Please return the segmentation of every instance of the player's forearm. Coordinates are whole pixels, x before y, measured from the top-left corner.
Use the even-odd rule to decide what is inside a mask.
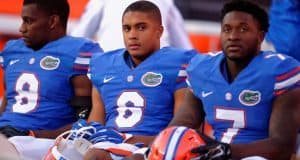
[[[198,115],[201,115],[198,109],[191,110],[187,109],[180,108],[178,112],[176,113],[174,117],[169,124],[169,126],[185,126],[191,128],[195,128],[193,129],[199,128],[202,122],[202,118]]]
[[[137,143],[144,143],[145,148],[146,147],[150,145],[153,141],[155,137],[156,136],[148,136],[134,135],[134,136],[127,140],[126,143],[134,144]]]
[[[172,120],[169,124],[169,126],[185,126],[191,128],[195,128],[193,129],[199,128],[201,124],[204,120],[205,114],[203,110],[203,106],[201,100],[196,97],[192,92],[188,90],[185,95],[185,98],[183,103],[176,113],[175,114]]]
[[[7,103],[7,100],[5,96],[4,96],[1,103],[0,108],[0,115],[5,111]]]
[[[62,133],[66,131],[71,129],[72,127],[72,125],[70,124],[68,125],[67,125],[58,129],[54,130],[37,130],[32,132],[34,132],[34,136],[38,138],[47,138],[54,139]]]
[[[252,156],[261,156],[267,159],[285,160],[290,159],[291,156],[294,151],[295,147],[295,144],[284,144],[276,142],[276,140],[268,139],[264,140],[256,141],[255,142],[247,144],[230,144],[232,156],[233,159],[241,159],[245,157]]]

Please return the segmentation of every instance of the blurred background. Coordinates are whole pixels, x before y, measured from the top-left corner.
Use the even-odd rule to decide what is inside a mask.
[[[220,11],[223,4],[228,0],[174,0],[177,6],[181,12],[185,20],[185,27],[188,33],[194,48],[203,53],[209,51],[215,51],[220,49],[219,40],[219,36],[218,36],[220,28]],[[19,37],[19,33],[18,29],[20,25],[21,21],[20,14],[23,0],[0,0],[0,51],[8,39]],[[70,17],[68,26],[68,30],[72,29],[81,15],[88,0],[69,0],[70,6]],[[269,7],[271,0],[255,0],[267,9]],[[2,85],[0,85],[0,97],[4,96],[3,95],[3,89]],[[0,69],[0,84],[2,83],[2,72]]]
[[[229,0],[174,0],[177,6],[181,12],[185,20],[185,27],[189,34],[192,42],[195,48],[202,52],[218,50],[218,35],[219,29],[220,11],[223,4]],[[0,0],[0,48],[1,50],[7,39],[13,38],[19,36],[18,28],[21,22],[20,16],[19,17],[23,0]],[[71,8],[71,12],[70,19],[68,27],[69,31],[76,23],[76,22],[84,10],[85,5],[89,0],[69,0]],[[255,0],[261,4],[267,9],[268,9],[271,0]]]

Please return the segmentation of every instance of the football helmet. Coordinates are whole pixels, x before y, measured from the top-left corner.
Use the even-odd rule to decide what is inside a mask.
[[[83,156],[91,145],[93,144],[87,140],[90,136],[94,134],[99,130],[103,128],[104,127],[100,124],[95,122],[92,122],[89,124],[84,120],[79,119],[73,126],[72,129],[63,133],[56,138],[54,146],[51,147],[45,157],[44,160],[68,160],[72,159],[73,160],[79,160],[83,159]]]
[[[55,143],[49,150],[45,157],[44,156],[44,160],[79,160],[83,159],[83,156],[91,145],[92,145],[89,141],[84,138],[80,137],[73,139],[70,138],[72,134],[71,131],[67,131],[56,138]]]
[[[191,153],[191,149],[198,147],[205,144],[204,140],[201,138],[195,130],[179,126],[181,127],[171,127],[164,130],[157,136],[152,145],[149,152],[148,156],[148,160],[189,160],[201,156],[197,153]]]

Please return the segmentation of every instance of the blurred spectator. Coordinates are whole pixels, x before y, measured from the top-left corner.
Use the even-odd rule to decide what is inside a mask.
[[[293,57],[299,61],[300,61],[300,50],[298,49],[300,45],[300,41],[298,39],[300,36],[300,28],[299,30],[300,22],[300,0],[273,0],[272,4],[269,11],[270,21],[270,26],[269,31],[266,36],[266,42],[264,46],[263,44],[263,49],[273,49],[277,52],[283,53]]]
[[[130,4],[138,0],[121,0],[118,2],[110,0],[90,0],[87,5],[86,9],[81,18],[78,25],[73,28],[70,34],[73,36],[81,36],[97,40],[101,45],[104,51],[107,51],[120,48],[124,48],[124,45],[122,35],[122,29],[121,20],[122,14],[126,7]],[[154,3],[160,8],[162,14],[163,24],[165,30],[163,35],[161,39],[161,47],[167,46],[171,46],[188,49],[193,48],[184,29],[183,19],[179,11],[174,4],[173,0],[148,0]]]

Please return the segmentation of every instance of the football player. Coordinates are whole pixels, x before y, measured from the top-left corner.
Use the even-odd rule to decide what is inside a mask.
[[[21,135],[33,135],[37,137],[42,137],[53,138],[69,127],[63,127],[76,121],[75,110],[71,104],[75,106],[82,104],[85,106],[89,104],[91,100],[91,83],[86,75],[88,68],[90,58],[93,53],[102,51],[98,44],[82,38],[74,38],[66,35],[67,22],[69,13],[69,5],[67,0],[24,0],[21,15],[22,19],[22,23],[20,27],[22,38],[9,41],[6,45],[0,56],[0,62],[5,72],[5,96],[1,108],[3,111],[0,118],[0,132],[7,137],[11,137]]]
[[[122,33],[122,27],[121,23],[122,15],[126,7],[139,0],[114,0],[116,1],[108,0],[89,0],[85,8],[85,10],[76,26],[71,30],[70,35],[84,37],[97,40],[105,52],[125,47],[123,40]],[[180,12],[176,6],[174,0],[147,0],[155,4],[159,7],[162,17],[162,24],[164,27],[164,31],[160,40],[161,42],[161,47],[170,46],[186,49],[191,49],[192,45],[186,32],[184,26],[184,21]]]
[[[188,51],[167,47],[160,49],[160,40],[163,30],[160,12],[157,6],[150,2],[146,1],[139,1],[129,5],[123,14],[122,22],[123,36],[126,48],[113,51],[92,58],[91,63],[91,79],[94,85],[92,97],[93,105],[89,121],[96,121],[103,124],[108,128],[113,128],[112,135],[108,134],[106,135],[114,139],[117,131],[121,135],[127,134],[118,142],[113,142],[117,144],[121,142],[133,144],[140,143],[147,147],[160,130],[166,127],[183,100],[187,85],[185,81],[186,75],[185,68],[190,59],[195,53],[195,51]],[[112,149],[107,149],[105,145],[99,147],[103,140],[89,149],[85,156],[85,159],[115,159],[122,158],[110,153],[114,153]],[[102,132],[99,132],[100,137],[104,137]]]
[[[292,154],[295,150],[296,137],[299,126],[300,101],[299,97],[300,93],[300,69],[299,62],[288,56],[277,53],[260,51],[260,47],[265,35],[268,30],[268,16],[266,12],[258,6],[248,1],[241,0],[228,3],[222,9],[221,36],[222,51],[218,53],[202,56],[198,55],[193,58],[187,69],[190,89],[186,94],[185,100],[181,109],[174,117],[170,125],[182,125],[194,128],[198,127],[205,114],[208,122],[213,126],[215,140],[203,147],[196,148],[191,152],[198,152],[203,154],[210,153],[211,155],[210,159],[240,159],[244,157],[256,155],[264,157],[268,159],[289,159]],[[211,154],[213,149],[215,154]]]

